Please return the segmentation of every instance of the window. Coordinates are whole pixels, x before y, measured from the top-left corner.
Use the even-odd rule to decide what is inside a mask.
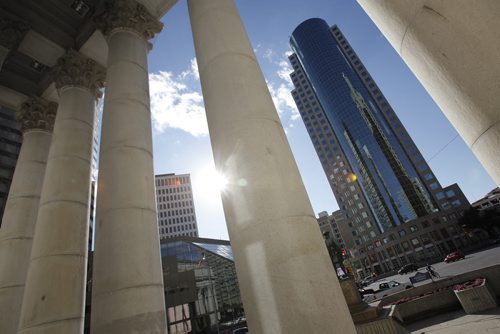
[[[444,192],[440,192],[436,193],[436,198],[440,200],[445,198],[445,197],[443,193]]]
[[[416,225],[412,225],[411,227],[410,225],[410,230],[411,232],[415,232],[419,230],[418,229]]]
[[[399,231],[399,235],[402,237],[406,235],[406,231],[403,229]]]
[[[435,190],[439,188],[438,183],[436,182],[434,182],[429,185],[432,190]]]
[[[418,246],[420,243],[418,239],[419,238],[415,238],[411,239],[411,241],[414,246]]]

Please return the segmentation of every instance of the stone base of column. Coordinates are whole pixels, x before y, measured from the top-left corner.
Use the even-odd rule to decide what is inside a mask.
[[[372,306],[363,301],[356,285],[354,279],[350,278],[339,282],[341,287],[358,334],[360,333],[367,334],[398,334],[409,333],[398,321],[399,320],[393,318],[390,310]]]

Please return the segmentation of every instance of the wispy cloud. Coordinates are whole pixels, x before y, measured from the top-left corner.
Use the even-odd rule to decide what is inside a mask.
[[[183,72],[179,75],[175,75],[171,72],[161,71],[154,73],[150,73],[149,78],[150,89],[151,107],[154,129],[157,132],[162,132],[169,128],[180,129],[194,136],[204,136],[208,134],[208,130],[202,96],[200,92],[192,88],[188,83],[191,78],[199,79],[199,77],[196,60],[192,59],[190,63],[190,68]]]
[[[199,80],[199,74],[196,59],[192,58],[187,69],[178,74],[166,71],[160,71],[149,75],[152,118],[155,132],[160,133],[169,128],[182,130],[194,136],[208,136],[208,130],[202,96],[200,90],[196,89],[195,80]],[[300,116],[290,92],[294,88],[289,75],[293,71],[287,59],[289,52],[280,54],[268,48],[258,54],[272,66],[267,74],[268,79],[267,84],[276,108],[286,129],[293,127],[292,122]],[[263,50],[262,46],[258,45],[257,49]]]
[[[278,61],[273,59],[277,58],[275,51],[269,52],[269,54],[266,50],[266,54],[274,55],[268,58],[265,54],[263,57],[269,60],[275,67],[275,72],[277,79],[267,81],[268,86],[276,108],[282,119],[289,116],[292,121],[300,117],[300,115],[297,109],[291,93],[294,87],[289,75],[293,70],[288,61],[289,52],[286,52],[280,56]],[[292,127],[289,124],[288,127]]]

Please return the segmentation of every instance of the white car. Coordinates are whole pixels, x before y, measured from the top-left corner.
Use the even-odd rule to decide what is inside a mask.
[[[387,296],[403,290],[408,289],[414,287],[409,283],[400,283],[392,280],[392,281],[381,283],[379,285],[379,289],[371,293],[367,294],[363,294],[363,301],[367,302],[371,302],[375,300],[380,299]]]

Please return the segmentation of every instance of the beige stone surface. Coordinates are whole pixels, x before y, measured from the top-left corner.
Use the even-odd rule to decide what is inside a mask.
[[[95,114],[95,94],[85,87],[65,86],[60,89],[59,106],[52,139],[41,196],[26,285],[18,333],[48,333],[47,325],[54,326],[54,332],[67,333],[81,333],[83,325],[87,261],[91,163],[93,127]]]
[[[332,331],[332,324],[341,333],[355,333],[355,329],[323,241],[307,195],[271,97],[234,3],[230,0],[189,0],[188,4],[205,105],[216,167],[229,181],[229,185],[222,195],[223,205],[234,255],[240,288],[250,331],[254,333],[327,333]]]
[[[107,87],[104,106],[103,116],[97,204],[91,328],[93,334],[160,333],[166,333],[166,317],[155,198],[151,122],[149,99],[147,60],[148,45],[142,35],[130,29],[114,29],[108,38],[109,52],[108,58]]]
[[[444,1],[440,0],[357,0],[405,61],[492,177],[496,183],[500,184],[500,114],[499,110],[500,102],[500,65],[498,58],[500,51],[500,21],[497,17],[500,13],[500,2],[496,0],[471,1],[467,0]]]
[[[52,135],[49,131],[34,130],[25,132],[17,163],[3,217],[0,233],[0,333],[15,333],[17,328],[30,256],[32,241],[44,175]]]

